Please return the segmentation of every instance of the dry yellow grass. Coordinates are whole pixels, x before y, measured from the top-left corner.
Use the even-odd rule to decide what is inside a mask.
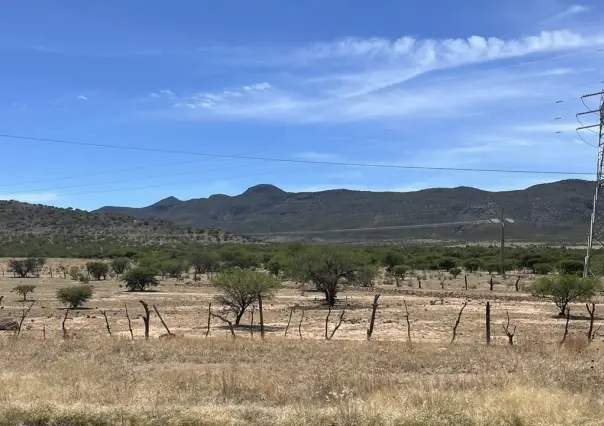
[[[156,292],[141,294],[125,293],[116,281],[95,282],[95,297],[86,305],[91,309],[76,311],[66,325],[73,339],[61,339],[62,311],[53,296],[57,288],[69,282],[61,278],[0,279],[0,295],[5,295],[0,317],[18,317],[23,305],[10,289],[19,282],[36,283],[35,304],[18,340],[0,332],[0,425],[445,425],[604,425],[604,344],[599,336],[591,346],[585,344],[586,320],[571,320],[570,335],[564,348],[557,345],[564,327],[553,305],[513,291],[513,279],[497,284],[494,292],[487,291],[487,277],[470,277],[474,290],[462,291],[463,278],[447,281],[443,292],[438,277],[425,279],[422,291],[410,293],[408,284],[397,294],[391,286],[380,286],[375,292],[382,292],[373,342],[364,341],[373,292],[347,291],[340,296],[349,304],[345,321],[332,342],[323,341],[325,311],[318,294],[285,287],[266,306],[267,339],[251,338],[247,326],[237,330],[238,338],[234,341],[219,321],[213,321],[210,337],[204,339],[207,308],[216,291],[205,285],[191,287],[175,281],[163,282]],[[157,305],[177,339],[157,339],[164,331],[155,315],[151,318],[152,340],[143,341],[140,298]],[[483,346],[484,305],[487,299],[493,302],[493,347]],[[508,347],[501,325],[507,310],[517,327],[517,346]],[[297,304],[305,309],[302,341],[297,332],[300,309],[295,313],[287,340],[283,335],[290,308]],[[457,343],[449,346],[452,327],[463,300],[469,300],[460,325]],[[413,343],[407,344],[403,297],[409,306]],[[123,304],[129,306],[137,340],[130,342]],[[107,310],[114,337],[108,337],[100,310]],[[578,305],[572,308],[578,314],[585,308]],[[41,340],[43,327],[48,339]]]

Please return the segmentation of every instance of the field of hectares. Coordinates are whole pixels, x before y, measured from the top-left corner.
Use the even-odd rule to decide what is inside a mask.
[[[381,267],[371,287],[342,286],[327,323],[328,338],[342,317],[342,322],[330,341],[326,340],[326,318],[329,312],[322,294],[288,279],[264,305],[264,340],[261,336],[258,309],[248,310],[232,336],[227,324],[212,316],[208,334],[208,307],[225,318],[228,314],[217,300],[217,290],[210,285],[207,273],[196,283],[188,271],[180,279],[164,278],[158,286],[144,292],[128,292],[116,278],[91,282],[95,294],[81,309],[66,311],[54,296],[57,289],[74,282],[68,277],[42,269],[39,277],[15,278],[6,270],[0,280],[0,318],[20,320],[23,312],[35,301],[23,323],[18,339],[13,331],[0,332],[0,425],[591,425],[602,424],[604,416],[604,343],[599,334],[587,345],[589,318],[584,302],[572,304],[567,339],[560,345],[566,323],[551,300],[533,297],[529,289],[536,275],[511,270],[506,278],[480,271],[454,276],[444,271],[419,271],[403,278],[398,287]],[[145,340],[140,300],[147,302],[150,310],[150,340]],[[492,345],[485,345],[485,311],[487,300],[491,306]],[[21,283],[37,286],[24,303],[12,289]],[[87,260],[47,259],[46,267],[84,265]],[[375,294],[380,294],[372,339],[366,340]],[[604,323],[604,311],[597,296],[595,329]],[[454,325],[465,302],[455,342],[451,344]],[[508,315],[514,343],[511,347],[504,329]],[[173,336],[168,334],[152,307],[156,307]],[[126,315],[126,306],[132,322],[132,340]],[[106,314],[111,336],[102,312]]]

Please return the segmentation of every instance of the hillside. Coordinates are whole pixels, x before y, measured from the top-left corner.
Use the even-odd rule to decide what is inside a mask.
[[[35,204],[30,204],[13,201],[0,201],[0,237],[5,247],[10,244],[21,243],[28,240],[33,247],[52,242],[66,246],[77,244],[83,242],[106,242],[127,244],[131,243],[162,244],[172,241],[193,241],[205,244],[212,243],[249,241],[248,238],[237,236],[231,233],[215,229],[201,229],[185,228],[163,219],[141,219],[113,213],[92,213],[80,210],[58,208]]]
[[[335,229],[429,224],[480,220],[499,217],[501,205],[505,207],[505,216],[514,219],[515,223],[506,227],[509,238],[528,241],[584,242],[591,211],[594,183],[581,180],[564,180],[558,182],[536,185],[523,190],[496,192],[490,192],[468,187],[429,189],[407,193],[334,190],[318,192],[288,193],[272,185],[258,185],[237,196],[215,195],[205,198],[183,201],[171,197],[144,208],[103,207],[99,212],[126,214],[137,218],[170,220],[182,226],[217,227],[241,234],[271,233],[270,240],[303,239],[314,241],[378,241],[402,239],[442,239],[463,241],[494,240],[498,238],[498,227],[492,224],[466,225],[389,230],[370,230],[359,232],[322,232]]]

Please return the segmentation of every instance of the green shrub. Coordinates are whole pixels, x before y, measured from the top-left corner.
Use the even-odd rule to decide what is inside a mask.
[[[449,270],[449,272],[455,279],[462,272],[460,268],[453,268]]]
[[[563,275],[567,274],[571,274],[582,275],[584,264],[582,261],[576,260],[562,260],[555,266],[558,272]]]
[[[563,316],[569,304],[575,301],[585,301],[591,299],[602,287],[599,279],[593,278],[582,278],[574,274],[570,275],[563,275],[552,277],[543,277],[536,281],[533,287],[533,293],[538,296],[547,297],[551,297],[556,305],[559,309],[559,315]]]
[[[86,267],[88,274],[97,280],[101,280],[101,278],[106,279],[107,275],[109,271],[109,265],[104,262],[95,261],[87,262]]]
[[[537,263],[533,264],[532,268],[534,272],[534,273],[538,274],[545,275],[549,274],[553,269],[550,263]]]
[[[22,284],[15,286],[13,289],[14,292],[22,296],[22,301],[27,301],[27,296],[29,293],[33,293],[35,290],[36,286],[31,284]]]
[[[122,281],[124,281],[128,291],[143,291],[147,288],[151,286],[157,286],[159,283],[155,276],[155,271],[147,268],[141,267],[137,267],[130,270],[122,277]]]
[[[70,309],[77,309],[86,302],[92,297],[93,291],[92,287],[88,285],[73,285],[58,289],[56,293],[56,297],[64,304],[68,305]]]

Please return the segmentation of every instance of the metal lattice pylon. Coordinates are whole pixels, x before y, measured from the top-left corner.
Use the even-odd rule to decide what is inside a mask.
[[[582,100],[589,97],[600,96],[599,109],[584,112],[576,115],[597,114],[599,123],[591,125],[579,127],[576,131],[586,130],[590,130],[598,135],[598,144],[596,182],[596,186],[595,191],[587,244],[587,250],[584,267],[583,278],[591,274],[590,265],[591,256],[594,246],[604,247],[604,163],[604,142],[603,138],[604,120],[604,91],[582,96]],[[597,131],[591,130],[595,128],[599,129]]]

